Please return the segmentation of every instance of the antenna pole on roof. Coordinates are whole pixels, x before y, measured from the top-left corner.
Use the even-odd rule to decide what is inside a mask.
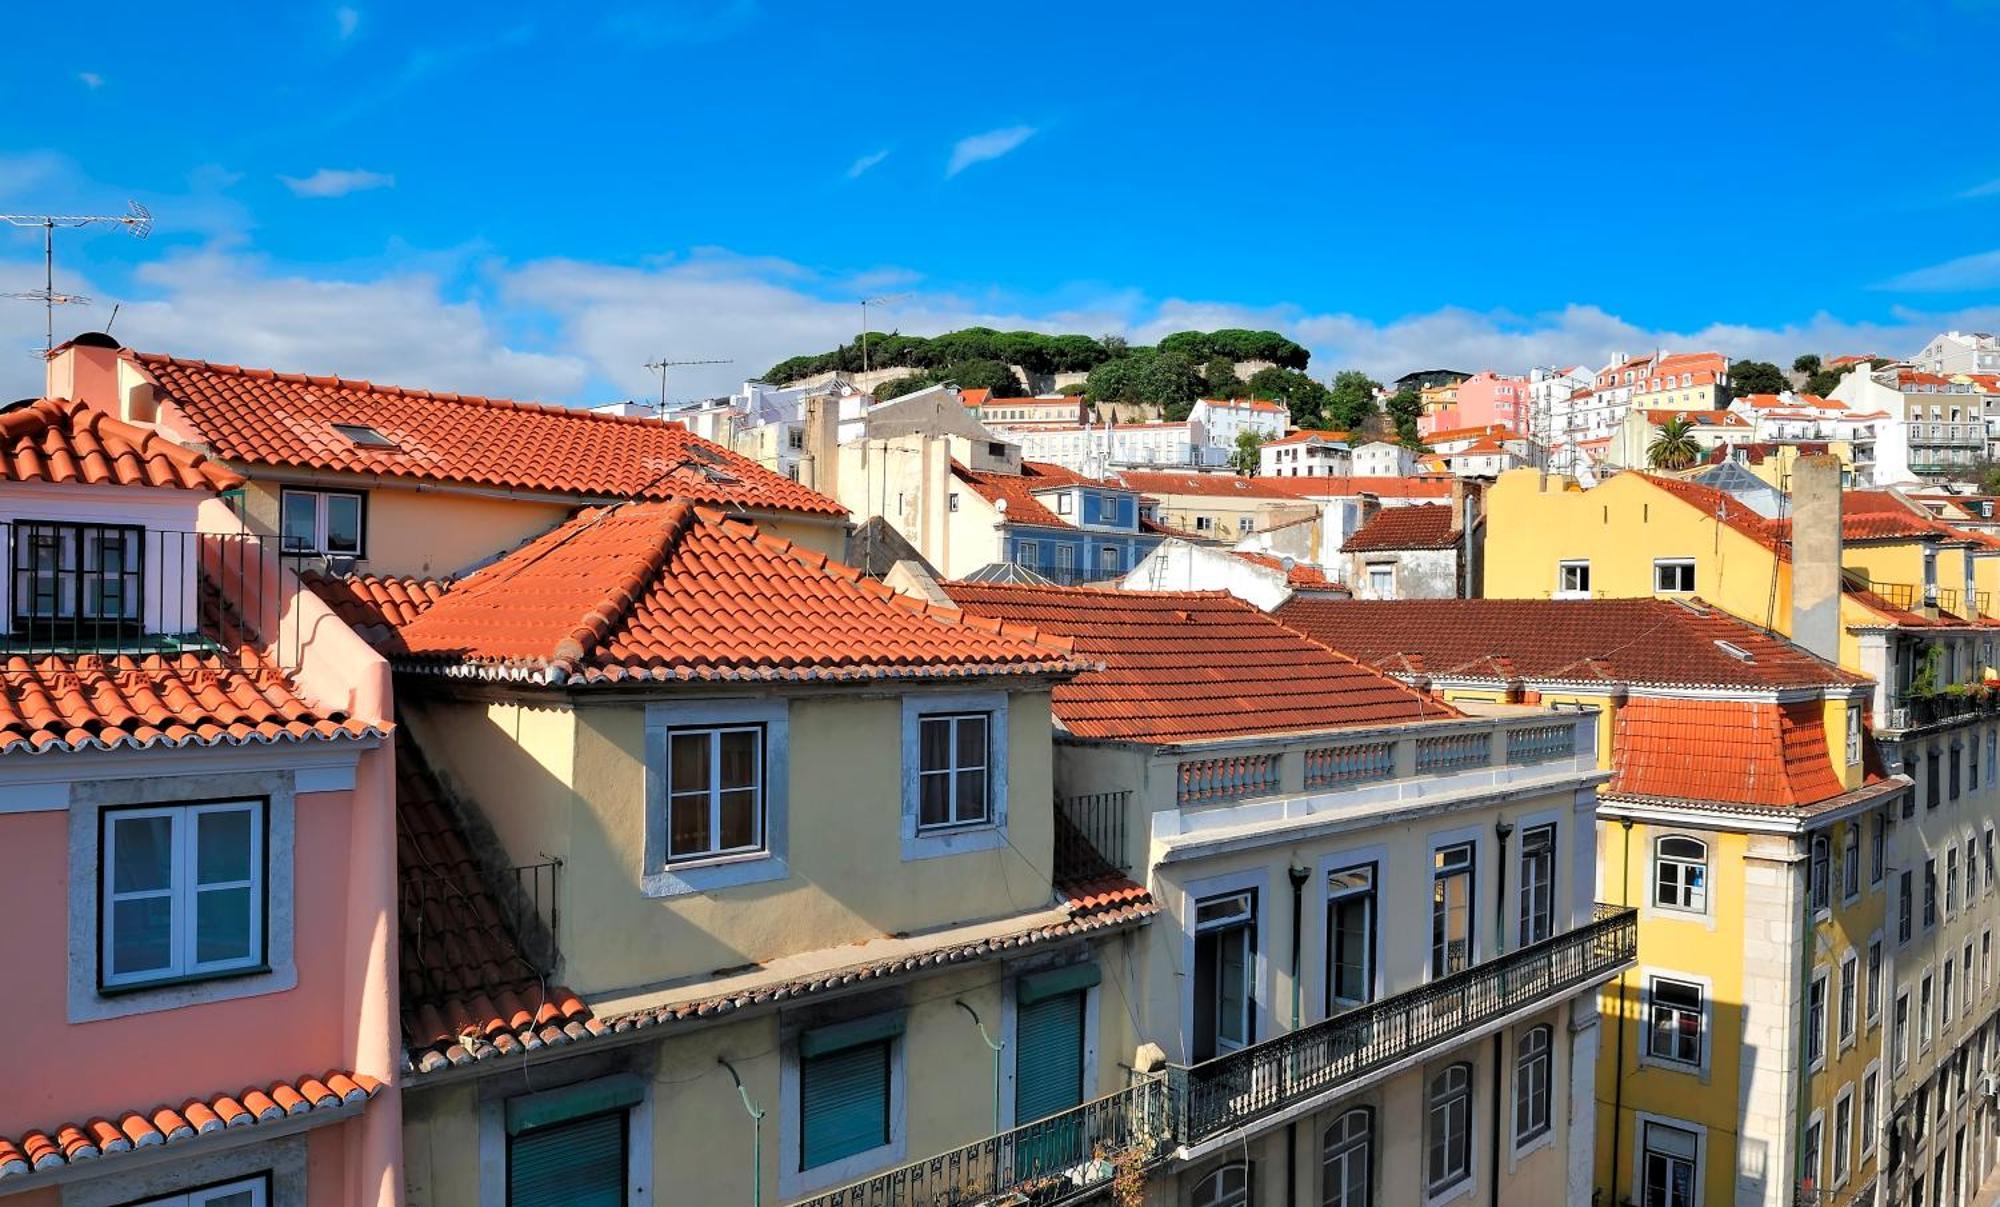
[[[17,227],[40,228],[44,235],[45,282],[41,290],[6,293],[6,297],[43,302],[46,309],[45,355],[53,352],[53,315],[56,305],[88,304],[89,299],[80,295],[57,293],[53,283],[53,231],[58,228],[71,229],[100,224],[122,226],[136,238],[145,239],[152,228],[152,217],[146,207],[135,201],[129,201],[127,214],[117,215],[0,214],[0,221]]]
[[[907,292],[870,298],[864,298],[860,300],[862,323],[861,343],[862,371],[864,375],[869,371],[869,351],[868,347],[869,333],[867,309],[871,305],[881,305],[910,296]]]
[[[660,395],[658,407],[658,418],[664,419],[668,408],[667,387],[668,370],[673,367],[700,365],[710,365],[729,364],[734,362],[724,359],[670,360],[663,357],[653,361],[646,362],[645,367],[658,373],[660,378]]]

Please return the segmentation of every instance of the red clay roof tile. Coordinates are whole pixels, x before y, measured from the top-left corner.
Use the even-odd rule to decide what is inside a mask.
[[[436,603],[453,586],[453,580],[361,574],[333,576],[311,569],[300,577],[345,623],[376,648],[394,652],[402,648],[396,632]]]
[[[1383,508],[1367,523],[1350,535],[1341,547],[1343,552],[1354,552],[1452,549],[1458,542],[1462,532],[1456,522],[1456,510],[1451,504],[1415,504]]]
[[[243,478],[198,452],[83,403],[46,398],[0,410],[0,481],[151,486],[221,492],[240,485]]]
[[[1846,792],[1831,763],[1819,703],[1811,700],[1790,703],[1634,698],[1617,710],[1614,731],[1614,777],[1605,790],[1611,795],[1739,805],[1805,806],[1839,796]]]

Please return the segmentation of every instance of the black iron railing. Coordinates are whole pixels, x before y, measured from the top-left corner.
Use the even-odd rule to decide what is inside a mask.
[[[1055,879],[1060,882],[1129,871],[1133,863],[1126,848],[1127,814],[1132,793],[1127,790],[1056,798],[1058,820],[1055,835]]]
[[[1636,958],[1636,910],[1622,909],[1572,930],[1407,992],[1350,1010],[1322,1022],[1194,1066],[1174,1068],[1183,1144],[1191,1144],[1247,1125],[1350,1082],[1364,1074],[1461,1038],[1467,1031],[1618,970]]]
[[[1124,1090],[1040,1121],[799,1201],[794,1207],[955,1207],[989,1203],[1057,1207],[1102,1195],[1126,1170],[1137,1173],[1165,1159],[1176,1146],[1171,1085],[1164,1079],[1150,1078]]]

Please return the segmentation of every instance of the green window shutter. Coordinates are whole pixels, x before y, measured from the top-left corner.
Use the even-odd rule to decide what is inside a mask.
[[[510,1140],[508,1158],[508,1205],[514,1207],[618,1207],[626,1202],[626,1114],[623,1110],[553,1125],[517,1135]]]
[[[890,1138],[889,1101],[890,1041],[884,1040],[843,1048],[825,1055],[803,1058],[800,1065],[801,1170],[814,1168],[887,1144]]]
[[[1016,1061],[1015,1118],[1020,1125],[1078,1106],[1083,1100],[1083,1045],[1085,990],[1075,990],[1020,1005],[1016,1017]]]

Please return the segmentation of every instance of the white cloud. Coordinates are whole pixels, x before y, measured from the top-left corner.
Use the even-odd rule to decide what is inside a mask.
[[[970,166],[1002,157],[1017,149],[1037,133],[1036,127],[1022,125],[995,130],[961,139],[954,146],[946,171],[947,177],[954,176]]]
[[[77,73],[77,79],[89,89],[94,90],[98,89],[105,83],[102,75],[96,72],[86,71]]]
[[[1975,199],[2000,195],[2000,179],[1993,179],[1962,191],[1956,195],[1958,199]]]
[[[353,37],[359,26],[361,14],[356,8],[344,5],[334,9],[334,18],[339,39],[344,41]]]
[[[334,198],[356,192],[393,187],[395,182],[394,175],[356,169],[350,170],[323,168],[307,177],[299,178],[284,176],[279,177],[296,196],[311,198]]]
[[[1980,290],[2000,287],[2000,249],[1959,257],[1942,263],[1908,271],[1874,286],[1880,290],[1913,292],[1950,292]]]
[[[891,149],[885,148],[876,152],[862,156],[855,160],[849,168],[846,174],[849,179],[855,179],[882,163],[891,153]]]

